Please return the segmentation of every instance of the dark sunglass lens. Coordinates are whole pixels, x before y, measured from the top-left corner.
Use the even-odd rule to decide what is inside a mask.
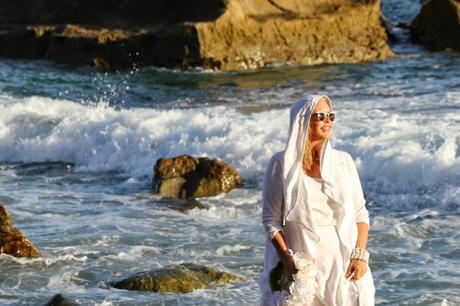
[[[334,121],[335,119],[335,114],[333,113],[329,113],[329,119],[330,121]]]
[[[325,120],[325,113],[317,113],[317,116],[318,120],[323,121]]]

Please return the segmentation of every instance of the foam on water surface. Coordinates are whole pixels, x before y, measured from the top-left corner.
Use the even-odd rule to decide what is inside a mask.
[[[289,105],[308,93],[326,93],[332,98],[337,117],[332,143],[335,147],[349,152],[355,160],[363,185],[371,218],[369,247],[372,269],[377,288],[377,305],[458,305],[460,296],[457,263],[459,258],[460,128],[460,59],[452,52],[429,53],[419,46],[404,44],[395,45],[396,57],[379,63],[271,69],[246,73],[220,73],[150,69],[128,73],[100,73],[84,69],[70,70],[43,62],[2,61],[0,67],[0,199],[12,214],[16,226],[23,231],[46,257],[32,260],[0,256],[0,305],[44,304],[58,291],[84,305],[254,305],[258,303],[257,279],[262,269],[265,238],[261,222],[261,187],[265,167],[272,154],[284,148],[288,127]],[[243,187],[229,193],[199,200],[208,209],[181,210],[150,192],[152,167],[159,157],[186,154],[222,159],[236,167],[243,179]],[[135,273],[183,262],[206,264],[241,276],[246,280],[238,284],[196,291],[189,294],[157,294],[113,289],[109,283]],[[390,9],[390,15],[410,16],[396,9]],[[395,7],[416,6],[398,2]],[[409,36],[399,28],[397,35]]]

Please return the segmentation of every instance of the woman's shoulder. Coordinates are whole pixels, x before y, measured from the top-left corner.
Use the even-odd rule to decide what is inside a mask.
[[[354,163],[352,156],[347,152],[342,150],[339,150],[334,148],[333,150],[335,158],[339,161],[345,163]]]
[[[282,162],[284,153],[284,151],[279,151],[272,155],[271,160],[274,160]]]
[[[284,151],[279,151],[272,155],[272,156],[269,161],[268,166],[274,167],[272,166],[277,165],[282,166],[283,162]]]

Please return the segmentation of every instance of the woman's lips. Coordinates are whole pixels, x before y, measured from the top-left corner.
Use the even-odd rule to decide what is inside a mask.
[[[320,129],[325,132],[329,132],[331,128],[330,126],[325,126]]]

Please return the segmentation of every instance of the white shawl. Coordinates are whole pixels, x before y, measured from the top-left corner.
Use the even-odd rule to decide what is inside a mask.
[[[286,219],[297,203],[297,198],[299,187],[299,183],[302,178],[302,163],[310,118],[317,103],[325,97],[332,111],[332,104],[329,97],[322,95],[310,95],[305,98],[298,101],[292,106],[290,116],[290,126],[287,144],[283,156],[283,182],[285,206],[285,212],[283,222],[284,226]],[[326,141],[322,148],[321,159],[321,173],[323,173],[324,158],[325,148],[329,146],[328,141]],[[326,183],[329,183],[327,179],[323,177]]]

